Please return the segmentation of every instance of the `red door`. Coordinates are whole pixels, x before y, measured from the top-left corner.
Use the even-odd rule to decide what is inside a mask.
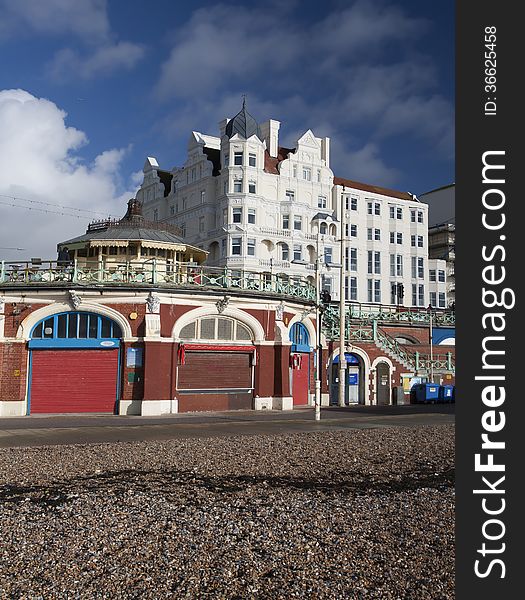
[[[294,368],[292,370],[292,387],[293,405],[295,406],[308,404],[308,395],[309,387],[308,383],[309,375],[309,359],[310,355],[306,353],[302,353],[298,355],[301,357],[299,361],[296,361]]]
[[[104,350],[88,349],[79,349],[49,350],[32,350],[32,368],[30,395],[30,413],[82,413],[97,412],[115,413],[119,349]]]

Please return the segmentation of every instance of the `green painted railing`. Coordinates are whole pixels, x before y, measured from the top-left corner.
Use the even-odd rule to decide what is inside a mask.
[[[22,285],[26,286],[47,284],[54,285],[74,284],[137,285],[155,285],[176,288],[180,287],[219,288],[233,290],[246,290],[288,296],[311,301],[315,299],[315,288],[305,279],[296,277],[291,278],[236,269],[223,269],[183,263],[172,265],[152,259],[141,261],[107,263],[94,261],[86,265],[76,261],[66,266],[60,265],[55,261],[21,262],[14,263],[0,262],[0,286]]]
[[[375,321],[379,323],[418,325],[430,325],[430,314],[427,309],[409,308],[400,308],[393,306],[370,305],[364,304],[346,304],[345,323],[348,332],[351,323],[359,322],[368,323]],[[323,327],[326,336],[331,339],[336,339],[339,335],[339,306],[335,304],[324,307],[323,313]],[[455,327],[455,312],[450,310],[432,309],[432,322],[434,327]]]
[[[455,362],[452,353],[440,354],[433,354],[431,361],[430,355],[417,352],[412,352],[395,339],[379,328],[377,320],[368,320],[364,319],[359,320],[355,319],[345,321],[345,339],[351,342],[367,342],[375,344],[403,364],[417,372],[430,371],[431,365],[435,371],[455,371]],[[335,310],[325,310],[322,317],[323,331],[328,340],[339,340],[339,312]]]

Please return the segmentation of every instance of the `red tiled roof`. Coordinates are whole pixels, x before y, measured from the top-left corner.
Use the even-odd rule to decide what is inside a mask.
[[[288,154],[295,152],[295,149],[290,149],[282,147],[278,147],[278,156],[275,158],[270,156],[268,150],[265,151],[264,170],[266,172],[274,174],[280,174],[277,167],[279,163],[288,158]]]
[[[413,200],[412,195],[407,192],[402,192],[385,188],[338,177],[334,177],[334,185],[338,185],[358,189],[363,191],[367,191],[405,200]]]

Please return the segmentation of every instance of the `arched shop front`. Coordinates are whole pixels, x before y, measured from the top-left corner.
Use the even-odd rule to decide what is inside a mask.
[[[254,397],[254,367],[256,363],[256,349],[253,343],[254,334],[247,325],[232,317],[219,315],[205,315],[190,322],[181,328],[179,335],[181,341],[178,350],[177,385],[178,408],[179,412],[213,410],[252,409]]]
[[[352,353],[345,353],[346,366],[345,377],[345,405],[358,404],[365,404],[365,387],[364,368],[362,359],[356,354]],[[337,354],[333,359],[331,367],[330,388],[330,404],[337,405],[339,396],[339,385],[338,381],[339,375],[339,355]]]
[[[30,351],[29,362],[28,395],[28,413],[116,413],[118,404],[119,394],[120,349],[122,334],[120,326],[109,318],[95,313],[71,311],[57,314],[47,317],[36,324],[31,331],[28,347]]]

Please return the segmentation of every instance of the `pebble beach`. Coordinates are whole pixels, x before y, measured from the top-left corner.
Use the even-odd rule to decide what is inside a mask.
[[[238,599],[250,598],[381,599],[446,599],[454,597],[454,425],[443,425],[302,433],[103,444],[0,449],[0,599],[124,599],[131,598]]]

